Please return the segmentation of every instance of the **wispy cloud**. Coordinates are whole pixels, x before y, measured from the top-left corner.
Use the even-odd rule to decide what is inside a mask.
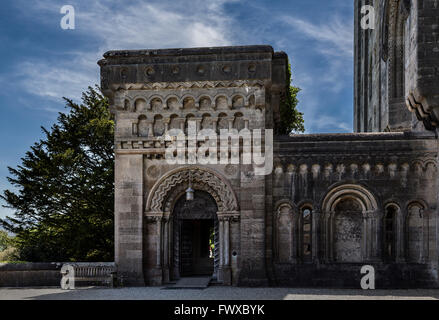
[[[324,131],[333,111],[322,105],[352,86],[353,26],[353,20],[337,14],[330,14],[317,18],[306,16],[280,14],[262,24],[254,23],[263,20],[269,8],[264,5],[256,8],[257,4],[247,3],[241,5],[241,11],[245,9],[252,13],[251,17],[252,25],[248,26],[236,16],[226,11],[226,6],[235,0],[222,0],[175,2],[154,0],[150,1],[136,0],[124,3],[114,0],[98,1],[72,0],[71,4],[76,8],[76,29],[65,33],[68,38],[71,34],[79,35],[83,42],[78,48],[66,48],[67,53],[63,56],[50,60],[43,56],[22,62],[16,69],[19,84],[28,92],[47,100],[58,101],[64,96],[78,100],[83,92],[88,86],[99,82],[99,69],[96,64],[106,50],[129,49],[216,46],[248,43],[260,43],[262,39],[292,54],[294,83],[302,88],[299,109],[305,113],[306,126],[309,132]],[[61,5],[55,5],[53,0],[26,1],[26,10],[31,10],[42,24],[53,25],[53,19],[47,19],[48,16],[60,18],[59,9]],[[351,127],[339,118],[340,126],[331,125],[331,128],[339,128],[343,131],[350,131]],[[302,57],[300,62],[294,54],[299,51],[310,52],[310,57]],[[280,25],[287,26],[279,35],[275,30]],[[52,107],[44,106],[45,110],[54,111]],[[345,105],[350,107],[351,101],[346,101]]]
[[[306,36],[310,39],[314,40],[317,45],[316,49],[320,51],[322,54],[331,56],[331,58],[336,57],[351,58],[353,55],[353,21],[351,20],[347,22],[339,16],[335,16],[329,21],[321,23],[315,24],[297,17],[288,16],[284,16],[280,19],[295,29],[298,33]]]
[[[322,20],[308,20],[302,17],[282,15],[278,20],[291,27],[290,34],[295,34],[297,38],[301,40],[299,50],[304,50],[314,57],[314,63],[305,68],[297,66],[295,76],[296,84],[302,88],[300,95],[301,103],[299,107],[305,114],[305,122],[307,130],[311,132],[338,131],[347,132],[352,131],[352,125],[347,121],[351,120],[348,113],[352,113],[352,101],[344,101],[342,106],[326,105],[335,102],[337,97],[352,87],[353,49],[353,20],[344,18],[336,14],[328,15]]]
[[[97,77],[92,76],[93,72],[85,68],[80,64],[78,64],[75,57],[74,61],[61,61],[59,65],[48,64],[42,61],[31,62],[27,61],[18,65],[17,70],[17,76],[22,79],[22,87],[29,93],[47,98],[51,100],[59,101],[63,96],[77,98],[81,97],[81,92],[90,85],[93,85],[93,81],[97,82]]]
[[[88,49],[78,50],[54,61],[49,61],[43,57],[23,62],[17,66],[16,73],[23,88],[32,94],[45,98],[58,100],[64,96],[76,99],[81,98],[81,93],[89,86],[98,82],[98,68],[96,64],[106,50],[157,48],[212,46],[230,45],[232,36],[230,33],[232,22],[224,12],[223,6],[230,1],[222,0],[185,2],[184,5],[160,1],[142,1],[138,0],[123,4],[118,1],[91,1],[80,0],[72,2],[76,8],[76,29],[69,32],[77,32],[97,43],[92,51]],[[26,9],[36,10],[41,23],[45,23],[44,15],[57,13],[60,6],[54,6],[53,1],[43,0],[35,2],[35,6],[26,5]]]

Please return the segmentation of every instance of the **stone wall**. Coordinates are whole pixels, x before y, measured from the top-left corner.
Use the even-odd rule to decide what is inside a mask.
[[[420,133],[384,133],[371,134],[302,135],[277,139],[276,146],[275,170],[273,176],[273,210],[268,225],[273,226],[268,238],[273,240],[273,278],[275,283],[287,283],[291,285],[320,285],[348,286],[356,284],[361,268],[364,264],[374,265],[381,280],[380,285],[397,287],[412,286],[437,286],[437,192],[437,141],[433,135]],[[303,227],[302,216],[303,208],[312,209],[312,261],[305,259],[303,252]],[[392,242],[393,254],[389,255],[386,237],[386,217],[390,207],[396,208]],[[342,219],[343,204],[347,210],[347,221]],[[308,276],[294,277],[298,270]]]
[[[439,43],[437,32],[439,9],[435,0],[399,0],[395,1],[385,0],[356,0],[355,5],[355,87],[354,110],[354,131],[360,132],[405,131],[410,130],[421,131],[425,130],[424,125],[430,130],[437,120],[432,110],[438,106],[439,56]],[[374,29],[363,30],[360,26],[360,21],[363,16],[360,11],[363,5],[372,5],[375,10]]]
[[[106,53],[100,63],[102,89],[110,101],[110,107],[116,118],[115,139],[115,152],[116,172],[115,179],[116,263],[119,271],[130,285],[157,285],[169,281],[178,266],[173,265],[171,256],[174,249],[172,234],[173,205],[188,186],[189,179],[193,179],[194,188],[207,192],[216,199],[219,210],[220,265],[218,278],[227,284],[246,283],[252,285],[267,283],[265,267],[265,227],[266,177],[255,175],[255,167],[250,164],[231,163],[212,165],[197,165],[188,158],[182,163],[170,163],[164,159],[166,148],[172,147],[173,140],[166,141],[165,136],[177,137],[172,130],[179,129],[186,134],[194,127],[197,131],[208,130],[215,135],[222,130],[262,129],[275,128],[279,120],[279,101],[285,93],[287,57],[284,53],[275,53],[271,46],[235,47],[128,51],[113,51]],[[231,144],[230,154],[239,158],[241,148]],[[189,147],[193,141],[187,139],[183,143]],[[211,154],[216,159],[218,154]]]
[[[188,134],[192,124],[197,131],[205,129],[216,135],[222,129],[236,130],[275,129],[280,120],[279,106],[286,89],[287,56],[267,46],[128,51],[110,51],[100,62],[103,88],[116,119],[115,140],[116,173],[115,178],[116,266],[128,285],[161,285],[179,277],[175,254],[179,240],[174,237],[174,206],[189,187],[206,192],[215,200],[218,210],[218,265],[216,276],[224,285],[259,286],[267,285],[318,286],[358,286],[361,267],[366,264],[375,265],[380,286],[402,287],[407,286],[433,287],[438,286],[437,139],[418,122],[419,111],[410,114],[405,95],[419,87],[419,54],[415,40],[421,27],[420,3],[406,8],[406,1],[374,1],[378,16],[382,13],[382,27],[377,21],[376,30],[394,30],[384,37],[376,31],[356,31],[356,132],[391,131],[387,133],[365,133],[322,135],[296,135],[289,137],[275,137],[273,173],[263,177],[256,174],[257,165],[242,163],[243,145],[236,141],[228,141],[229,152],[209,152],[209,157],[217,160],[227,153],[235,157],[236,163],[199,164],[177,151],[174,163],[165,160],[166,153],[176,143],[189,148],[206,146],[203,142],[187,136],[179,143],[174,128]],[[356,1],[356,9],[366,2]],[[407,30],[401,34],[403,20]],[[395,3],[400,11],[395,15]]]
[[[60,286],[60,282],[62,277],[61,272],[62,263],[0,263],[0,287],[30,287],[53,286]]]

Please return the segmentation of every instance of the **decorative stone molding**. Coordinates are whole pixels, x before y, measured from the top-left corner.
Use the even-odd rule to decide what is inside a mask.
[[[358,200],[362,208],[363,213],[376,211],[378,209],[378,205],[376,199],[372,193],[364,187],[359,185],[351,184],[344,184],[330,190],[323,200],[322,204],[322,208],[325,213],[330,212],[334,212],[337,205],[342,198],[348,196],[352,197]]]
[[[233,81],[204,81],[182,82],[157,82],[149,83],[127,84],[122,84],[116,85],[111,88],[113,91],[122,90],[166,90],[197,89],[230,88],[242,88],[253,87],[262,88],[265,86],[265,82],[262,80],[237,80]]]
[[[173,189],[183,184],[187,184],[190,178],[193,184],[197,184],[197,187],[210,193],[214,198],[216,200],[219,212],[238,212],[239,210],[238,202],[235,194],[232,188],[225,178],[221,177],[220,174],[210,169],[195,166],[191,167],[180,168],[170,172],[160,179],[151,190],[149,194],[146,206],[146,212],[161,212],[167,209],[169,210],[170,203],[167,201],[168,195]]]

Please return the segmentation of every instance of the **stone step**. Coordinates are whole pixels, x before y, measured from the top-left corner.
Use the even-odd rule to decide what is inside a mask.
[[[165,287],[165,289],[206,289],[209,285],[211,281],[212,277],[210,276],[207,276],[203,277],[184,277],[179,279],[175,284],[171,284]]]

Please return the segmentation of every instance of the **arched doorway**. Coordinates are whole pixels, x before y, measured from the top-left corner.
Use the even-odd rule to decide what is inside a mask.
[[[174,278],[196,276],[213,275],[215,278],[219,262],[218,250],[219,244],[217,205],[214,198],[208,192],[196,190],[193,200],[187,201],[184,193],[176,202],[172,213],[174,226],[173,239],[173,256]]]
[[[149,192],[145,209],[145,219],[150,222],[148,235],[152,241],[147,242],[155,253],[154,259],[150,259],[145,265],[145,273],[151,273],[150,279],[154,279],[159,283],[165,283],[172,279],[180,279],[180,248],[175,247],[180,245],[180,237],[174,237],[175,229],[179,230],[178,226],[174,225],[174,208],[178,211],[184,204],[177,204],[182,198],[189,186],[196,190],[200,199],[207,199],[199,192],[203,192],[209,196],[209,204],[199,205],[204,209],[209,208],[217,210],[215,219],[218,219],[218,228],[216,232],[219,245],[215,247],[217,256],[214,262],[214,272],[218,281],[226,285],[232,285],[231,245],[232,239],[232,227],[239,231],[240,215],[237,197],[232,187],[225,177],[213,169],[196,166],[178,168],[170,171],[157,181]],[[195,200],[199,197],[195,193]],[[194,201],[193,206],[198,202]]]

